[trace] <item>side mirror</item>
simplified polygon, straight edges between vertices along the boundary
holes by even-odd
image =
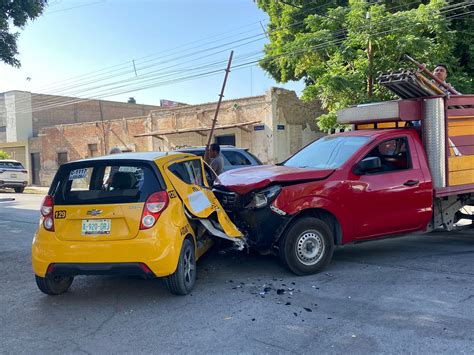
[[[382,165],[381,163],[381,159],[378,157],[368,157],[359,162],[356,166],[354,170],[354,173],[358,174],[362,174],[380,169]]]

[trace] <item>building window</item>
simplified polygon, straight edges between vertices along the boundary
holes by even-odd
[[[215,138],[215,143],[219,144],[220,146],[227,145],[235,146],[236,145],[236,141],[234,133],[229,135],[225,135],[217,136]]]
[[[88,144],[88,157],[95,157],[99,156],[98,147],[98,145],[96,144]]]
[[[57,155],[58,166],[60,166],[68,162],[68,153],[66,152],[59,152]]]

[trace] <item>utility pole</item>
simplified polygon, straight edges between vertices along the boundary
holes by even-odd
[[[135,74],[135,76],[137,76],[137,72],[135,64],[135,62],[133,59],[132,61]]]
[[[230,54],[228,62],[224,79],[217,106],[212,124],[211,130],[209,135],[208,142],[207,146],[210,146],[214,132],[221,103],[223,97],[226,84],[232,61],[233,55],[233,49]]]
[[[368,42],[367,46],[368,64],[367,90],[368,96],[370,99],[373,95],[373,50],[371,38],[370,14],[369,10],[366,13],[366,18],[369,22],[369,27]]]
[[[98,101],[99,103],[100,116],[102,129],[103,139],[103,155],[106,155],[108,151],[108,147],[107,143],[106,132],[104,121],[102,105],[100,98]]]

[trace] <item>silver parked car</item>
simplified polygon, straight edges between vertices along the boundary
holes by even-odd
[[[18,193],[23,193],[24,189],[28,184],[28,173],[21,163],[15,160],[0,160],[0,188],[12,188]]]
[[[240,168],[257,165],[262,165],[261,161],[246,149],[227,145],[221,145],[220,150],[224,160],[224,172],[233,169]],[[177,151],[182,152],[189,153],[204,157],[205,147],[201,146],[202,147],[189,147],[180,149]]]

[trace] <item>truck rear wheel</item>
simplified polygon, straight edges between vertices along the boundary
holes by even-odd
[[[285,265],[294,273],[298,275],[307,275],[316,273],[322,270],[330,261],[332,257],[334,248],[333,236],[330,229],[327,224],[318,219],[310,217],[305,217],[296,220],[285,232],[279,243],[279,250],[280,258]]]

